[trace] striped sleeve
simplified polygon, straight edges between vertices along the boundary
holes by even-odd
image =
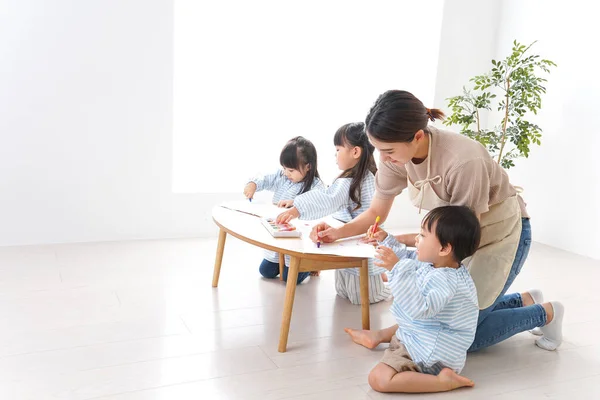
[[[315,178],[310,190],[322,190],[326,189],[326,187],[323,181],[319,178]]]
[[[394,298],[394,302],[406,315],[412,319],[418,319],[431,318],[438,314],[450,301],[456,292],[458,282],[455,274],[446,273],[443,269],[436,269],[423,263],[412,260],[405,259],[399,261],[389,273],[390,287]],[[422,268],[429,268],[429,271],[419,271],[422,275],[420,280],[417,276],[417,271]]]
[[[408,250],[406,245],[397,241],[397,239],[393,235],[389,234],[382,242],[378,242],[382,245],[388,247],[397,255],[399,259],[409,259],[416,260],[416,251]]]
[[[312,190],[298,196],[294,199],[294,205],[298,211],[301,219],[312,220],[324,217],[332,214],[349,204],[349,194],[351,179],[345,178],[337,178],[331,186],[324,190]]]
[[[268,190],[275,191],[281,182],[282,181],[283,173],[280,169],[278,171],[272,174],[261,175],[257,177],[250,179],[249,182],[254,182],[257,186],[257,191]]]

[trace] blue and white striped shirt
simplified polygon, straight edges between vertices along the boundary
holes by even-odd
[[[350,198],[350,189],[352,178],[338,178],[325,190],[310,192],[299,195],[294,201],[294,205],[299,212],[301,219],[309,220],[313,220],[333,214],[333,217],[343,222],[347,223],[368,209],[374,196],[375,188],[375,176],[370,172],[368,172],[361,183],[361,207],[356,210],[357,204]]]
[[[254,182],[257,186],[256,191],[268,190],[274,192],[272,203],[275,204],[282,200],[293,200],[300,192],[305,182],[294,182],[287,178],[281,169],[274,173],[260,176],[251,179],[249,182]],[[317,189],[321,189],[325,187],[323,183],[319,178],[315,178],[311,187],[310,190]]]
[[[371,172],[367,172],[361,184],[361,207],[356,210],[357,204],[350,198],[350,189],[352,178],[338,178],[326,190],[317,190],[305,193],[300,195],[294,199],[294,204],[300,215],[300,219],[313,220],[331,215],[336,219],[346,223],[355,218],[370,207],[375,191],[375,177]],[[369,275],[378,275],[387,271],[383,268],[374,266],[372,258],[369,261]],[[347,269],[345,271],[354,275],[359,275],[359,269]]]
[[[296,198],[304,185],[304,182],[294,182],[287,178],[284,173],[280,168],[276,173],[259,176],[252,179],[248,182],[254,182],[257,187],[256,191],[268,190],[274,192],[272,200],[273,205],[282,200],[292,200]],[[277,252],[265,250],[264,255],[267,260],[274,263],[279,263],[279,256]],[[308,193],[312,190],[317,189],[324,189],[325,187],[320,178],[315,178],[311,187]],[[289,255],[286,258],[286,265],[289,264]]]
[[[466,354],[474,339],[479,313],[476,289],[468,270],[462,264],[458,269],[450,268],[435,268],[431,264],[417,261],[415,251],[409,251],[390,234],[381,244],[390,247],[399,256],[400,260],[389,273],[389,284],[394,298],[391,310],[399,326],[396,336],[406,347],[411,357],[424,373],[437,375],[445,366],[459,373],[465,365]]]

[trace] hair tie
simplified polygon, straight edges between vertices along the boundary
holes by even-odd
[[[426,113],[428,117],[431,121],[435,121],[435,119],[432,114],[431,111],[432,110],[428,108],[424,108],[426,109]]]

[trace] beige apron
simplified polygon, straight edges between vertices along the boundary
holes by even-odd
[[[492,305],[500,294],[506,282],[514,261],[521,235],[522,224],[520,207],[516,195],[498,204],[491,206],[489,210],[480,216],[481,232],[480,246],[474,255],[463,260],[463,264],[468,268],[477,289],[479,308],[484,309]],[[423,180],[417,181],[413,184],[407,176],[408,191],[411,202],[420,209],[431,210],[437,207],[451,205],[450,203],[439,198],[432,188],[432,184],[442,184],[442,176],[430,177],[430,167],[433,156],[431,150],[431,137],[429,143],[429,151],[427,159],[427,177]]]

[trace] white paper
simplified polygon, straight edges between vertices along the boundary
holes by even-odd
[[[312,229],[318,222],[324,222],[333,227],[339,227],[345,224],[330,216],[316,220],[303,220],[295,219],[289,222],[296,227],[302,234],[301,238],[303,253],[336,255],[348,257],[371,258],[375,257],[375,247],[359,241],[364,235],[338,240],[333,243],[322,243],[320,248],[311,240],[309,236]],[[275,218],[287,209],[269,203],[251,202],[247,201],[235,201],[223,203],[222,206],[237,211],[253,214],[263,218]],[[290,240],[288,237],[281,240]]]
[[[308,235],[303,235],[303,245],[305,253],[318,254],[325,254],[349,257],[372,258],[375,256],[375,247],[371,245],[361,242],[362,236],[342,239],[336,241],[332,243],[325,243],[321,242],[320,248],[308,238]]]
[[[375,247],[371,245],[359,241],[364,235],[357,236],[338,240],[333,243],[325,243],[321,242],[320,248],[311,240],[309,236],[313,226],[320,222],[324,222],[333,227],[339,227],[345,224],[343,222],[336,220],[333,217],[329,216],[319,220],[309,221],[304,221],[296,219],[291,221],[302,234],[303,248],[305,253],[318,254],[326,254],[350,257],[358,257],[363,258],[367,257],[372,258],[375,256]]]
[[[242,212],[253,214],[259,217],[264,218],[276,218],[280,214],[287,210],[285,208],[281,208],[269,203],[251,202],[247,200],[237,201],[226,202],[221,205],[223,207]]]

